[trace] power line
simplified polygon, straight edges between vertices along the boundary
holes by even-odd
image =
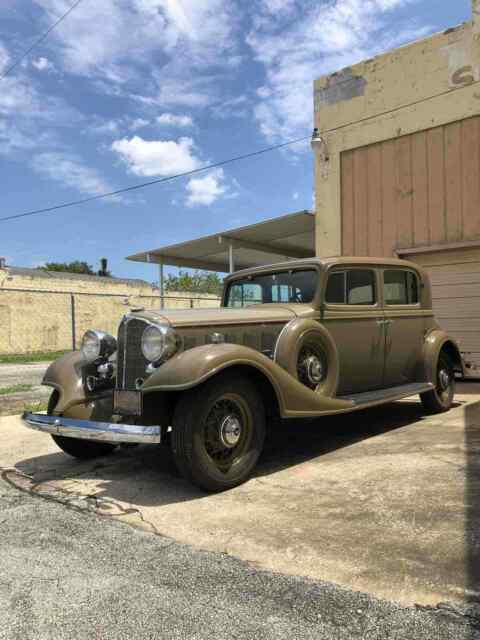
[[[311,139],[311,135],[292,140],[279,144],[252,152],[227,159],[185,172],[180,173],[170,176],[119,189],[111,192],[100,194],[86,198],[40,209],[29,211],[0,218],[0,222],[31,216],[43,213],[47,213],[74,206],[83,204],[97,200],[144,188],[149,186],[174,180],[179,178],[188,176],[238,161],[253,157]]]
[[[82,0],[77,0],[56,22],[52,24],[46,32],[42,35],[17,59],[5,70],[0,74],[0,79],[1,79],[8,75],[12,70],[16,68],[25,57],[36,47],[45,40],[48,35],[76,8]]]

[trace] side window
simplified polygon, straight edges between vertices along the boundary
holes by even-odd
[[[418,281],[416,276],[412,271],[396,270],[386,270],[384,273],[384,291],[385,303],[391,305],[399,305],[414,304],[418,303]]]
[[[345,304],[345,272],[335,272],[329,275],[327,285],[325,297],[325,302],[332,304]]]
[[[346,292],[347,298],[347,304],[354,305],[372,305],[376,303],[375,288],[375,275],[374,271],[368,270],[355,269],[347,272]]]

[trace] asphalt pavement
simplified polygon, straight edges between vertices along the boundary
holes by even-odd
[[[408,608],[340,588],[332,584],[272,573],[221,553],[205,552],[91,513],[88,499],[68,506],[19,490],[10,484],[16,472],[4,469],[0,483],[0,636],[1,640],[144,639],[162,638],[188,640],[250,638],[280,639],[365,640],[413,639],[418,640],[478,640],[480,636],[480,619],[475,605],[461,609],[446,605],[430,608]]]

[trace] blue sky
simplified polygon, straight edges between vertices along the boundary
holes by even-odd
[[[0,217],[96,194],[186,170],[311,133],[312,124],[312,82],[316,77],[470,19],[470,0],[229,0],[84,0],[18,68],[0,82]],[[156,279],[154,267],[124,261],[126,255],[313,206],[313,162],[307,144],[229,165],[221,169],[103,201],[95,202],[54,213],[0,223],[0,252],[12,266],[35,266],[46,261],[86,260],[98,268],[99,258],[106,256],[115,276]],[[73,0],[2,0],[0,8],[0,70],[16,58],[72,4]]]

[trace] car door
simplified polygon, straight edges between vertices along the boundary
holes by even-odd
[[[423,357],[424,329],[424,315],[420,302],[420,281],[418,275],[414,270],[397,267],[390,267],[382,269],[382,279],[385,326],[385,349],[384,386],[389,387],[404,384],[419,380]]]
[[[383,380],[385,340],[383,329],[384,316],[379,296],[379,278],[378,269],[362,266],[347,268],[334,268],[328,272],[324,295],[323,322],[335,341],[339,356],[339,384],[337,394],[357,393],[382,387]]]

